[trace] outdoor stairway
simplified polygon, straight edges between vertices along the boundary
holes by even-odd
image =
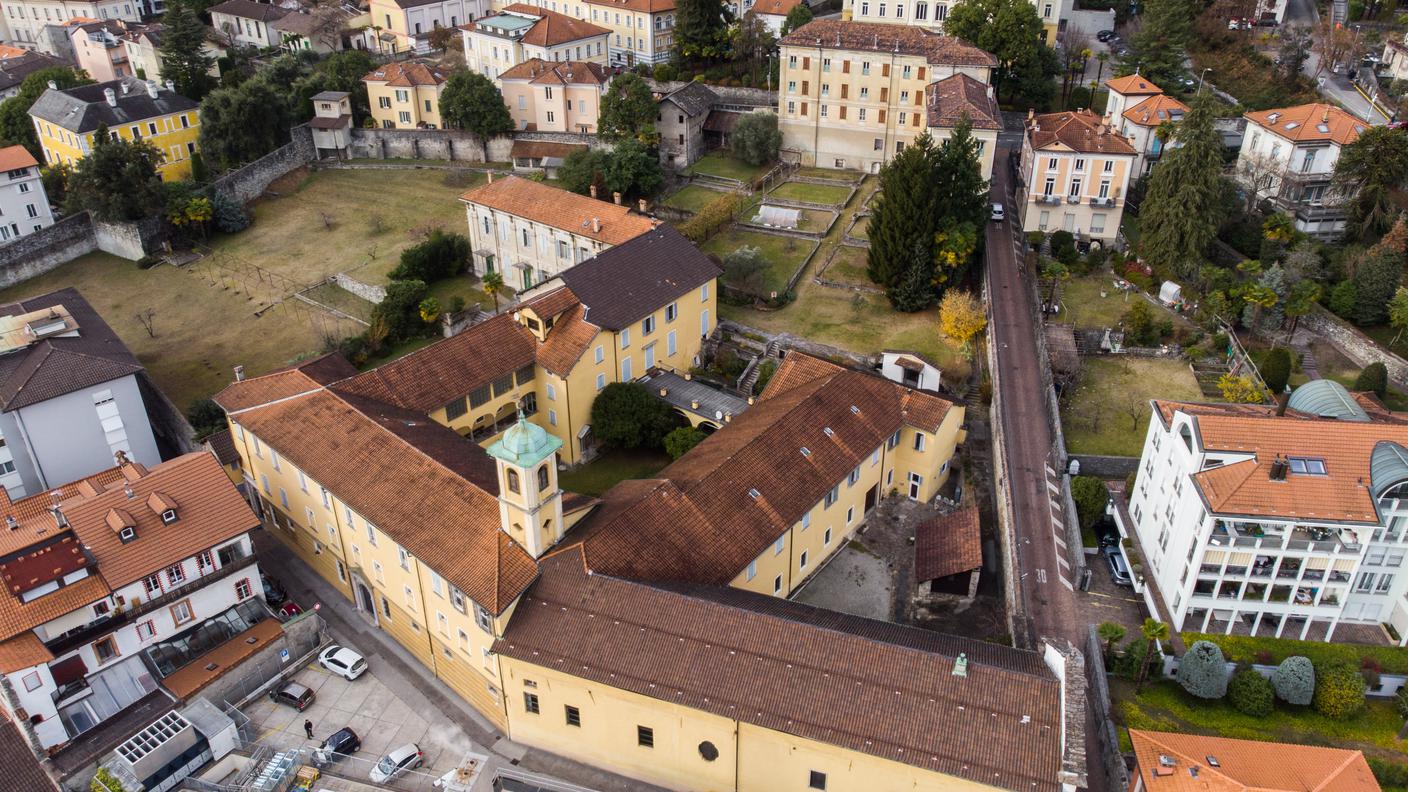
[[[1306,375],[1309,380],[1316,380],[1321,378],[1317,362],[1312,349],[1308,346],[1300,346],[1294,348],[1301,356],[1301,364],[1302,372]]]
[[[1209,397],[1221,397],[1221,390],[1218,386],[1218,380],[1227,372],[1227,368],[1224,364],[1202,360],[1198,360],[1191,364],[1192,371],[1203,395]]]
[[[738,391],[746,396],[751,394],[759,376],[761,368],[764,362],[770,359],[777,360],[781,342],[775,338],[769,341],[762,356],[756,362],[738,382]]]

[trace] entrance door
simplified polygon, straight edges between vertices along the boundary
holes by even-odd
[[[375,614],[375,605],[371,593],[365,585],[358,583],[356,586],[357,591],[359,608],[370,613]]]
[[[877,483],[868,490],[865,497],[864,506],[864,513],[868,514],[875,506],[878,500],[879,483]]]
[[[909,475],[909,490],[908,497],[913,500],[918,500],[923,482],[923,477],[916,473],[911,472]]]

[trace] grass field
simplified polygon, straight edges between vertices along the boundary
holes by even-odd
[[[733,229],[718,233],[701,246],[702,251],[722,258],[743,246],[758,247],[770,265],[763,274],[758,289],[760,295],[766,297],[773,291],[782,292],[814,243],[810,241],[746,230]]]
[[[1124,315],[1136,301],[1144,299],[1136,294],[1117,290],[1113,285],[1113,276],[1108,272],[1073,279],[1059,286],[1059,300],[1063,308],[1058,321],[1065,323],[1073,323],[1079,327],[1114,327],[1120,323]],[[1176,322],[1185,321],[1166,309],[1151,304],[1152,312],[1157,321],[1168,317]]]
[[[845,202],[849,189],[845,187],[797,182],[787,182],[770,191],[767,195],[780,199],[801,201],[838,206]]]
[[[867,274],[867,261],[868,251],[865,249],[847,246],[838,246],[830,262],[821,276],[829,280],[857,286],[877,287],[870,280]]]
[[[865,176],[864,172],[813,167],[801,167],[793,175],[801,177],[819,178],[860,183]]]
[[[1187,364],[1183,361],[1122,356],[1086,358],[1080,381],[1075,391],[1063,395],[1061,408],[1063,428],[1068,449],[1071,453],[1124,456],[1140,456],[1149,417],[1148,401],[1152,398],[1205,401]]]
[[[826,231],[833,215],[827,211],[807,209],[800,209],[797,230],[816,234],[820,234]],[[752,222],[757,222],[756,218],[763,207],[767,205],[764,201],[740,216]]]
[[[714,200],[728,194],[720,190],[716,190],[698,185],[691,184],[686,186],[666,199],[663,205],[685,211],[696,212]]]
[[[690,173],[700,173],[748,182],[766,173],[771,166],[767,165],[754,167],[732,157],[728,152],[719,150],[709,153],[694,164],[690,169]]]
[[[560,475],[559,485],[565,490],[597,497],[620,481],[627,479],[647,478],[666,466],[672,460],[664,452],[611,450],[604,453],[593,461],[564,472]]]
[[[868,241],[868,228],[870,216],[866,216],[858,221],[850,230],[849,235],[852,237]]]

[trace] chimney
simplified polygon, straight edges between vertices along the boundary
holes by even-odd
[[[1034,108],[1029,108],[1028,113],[1027,119],[1029,122],[1034,121],[1035,115]]]
[[[134,499],[135,495],[134,491],[131,485],[130,481],[124,483],[123,490],[126,498],[130,500]]]
[[[960,652],[955,660],[954,666],[952,670],[952,675],[959,677],[967,677],[968,660],[965,653]]]
[[[1330,111],[1328,105],[1324,111],[1322,117],[1322,123],[1328,123],[1329,121]]]
[[[595,184],[591,184],[589,189],[590,191],[590,196],[593,200],[598,199],[598,189]]]
[[[619,192],[613,192],[613,200],[616,205],[622,205],[622,194]]]
[[[104,88],[104,95],[106,102],[109,106],[116,107],[117,105],[117,98],[113,89],[109,88]]]
[[[57,82],[53,80],[48,80],[48,88],[54,90],[58,90]]]
[[[13,531],[18,529],[19,525],[17,519],[12,515],[6,515],[6,524],[9,530]]]
[[[593,233],[600,233],[601,229],[601,222],[599,218],[594,217],[592,220]],[[595,191],[595,188],[592,189]]]
[[[244,368],[241,364],[234,367],[235,382],[239,382],[245,380],[244,372]]]
[[[164,84],[166,88],[169,92],[175,92],[174,83],[172,80],[166,80]]]
[[[159,90],[158,85],[154,80],[146,81],[146,89],[149,97],[154,99],[158,97]]]
[[[1284,417],[1287,408],[1290,395],[1289,393],[1276,394],[1276,400],[1277,404],[1276,415],[1278,417]]]
[[[643,198],[638,200],[638,209],[641,214],[646,214],[648,205],[647,200]]]

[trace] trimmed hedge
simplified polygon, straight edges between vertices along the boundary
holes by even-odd
[[[1277,664],[1288,657],[1297,656],[1308,657],[1316,667],[1346,662],[1359,669],[1363,657],[1371,658],[1378,663],[1382,673],[1397,674],[1408,674],[1408,651],[1395,647],[1325,643],[1272,638],[1184,632],[1181,638],[1189,645],[1199,640],[1208,640],[1218,644],[1229,661],[1239,663]]]
[[[1189,693],[1202,699],[1220,699],[1227,693],[1228,683],[1228,674],[1225,660],[1220,648],[1212,641],[1199,641],[1191,646],[1183,656],[1179,665],[1177,678],[1181,686]]]
[[[1243,667],[1233,676],[1228,685],[1228,702],[1240,712],[1249,716],[1262,717],[1269,715],[1274,709],[1274,693],[1272,683],[1251,667]]]
[[[1277,697],[1290,704],[1298,706],[1308,706],[1312,701],[1316,685],[1315,670],[1310,660],[1301,656],[1295,656],[1282,661],[1273,672],[1271,681]]]
[[[1316,669],[1317,681],[1312,703],[1316,711],[1329,718],[1342,720],[1354,715],[1363,709],[1365,702],[1365,692],[1367,685],[1362,675],[1354,667],[1342,664]]]

